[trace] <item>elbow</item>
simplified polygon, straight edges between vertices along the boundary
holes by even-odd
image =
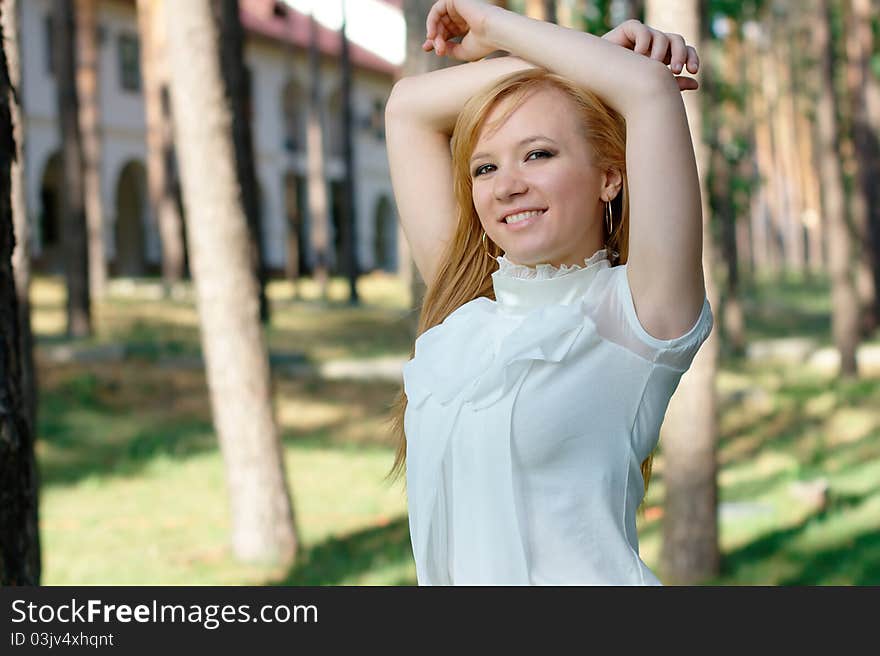
[[[386,121],[389,116],[398,111],[405,93],[406,82],[407,78],[400,78],[393,86],[386,103],[385,110]]]
[[[651,96],[673,92],[677,95],[680,93],[675,77],[667,65],[657,60],[649,59],[643,62],[643,74],[640,79],[640,86],[641,90]]]

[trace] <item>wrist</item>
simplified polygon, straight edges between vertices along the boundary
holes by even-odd
[[[487,12],[483,37],[485,41],[497,49],[506,51],[518,57],[515,45],[509,37],[512,32],[516,32],[518,23],[540,23],[544,22],[495,5],[488,5],[491,11]]]
[[[524,18],[515,12],[506,9],[500,6],[490,4],[486,6],[487,11],[483,22],[482,31],[482,39],[499,50],[510,52],[510,49],[502,45],[498,37],[504,33],[503,24],[511,19]]]

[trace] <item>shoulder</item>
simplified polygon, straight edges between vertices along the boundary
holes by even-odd
[[[701,345],[708,337],[714,325],[714,318],[708,299],[705,295],[698,314],[691,319],[687,329],[665,339],[663,334],[652,334],[653,325],[645,320],[642,307],[638,307],[630,284],[627,265],[623,264],[602,270],[597,277],[595,290],[591,289],[590,300],[585,305],[599,332],[603,337],[621,346],[652,363],[662,364],[681,371],[686,370]],[[664,311],[668,313],[676,311],[667,307]]]

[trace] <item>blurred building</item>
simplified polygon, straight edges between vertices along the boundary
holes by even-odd
[[[262,212],[262,238],[267,266],[278,274],[286,269],[289,216],[300,213],[300,273],[309,273],[313,264],[309,227],[306,176],[305,125],[309,88],[309,16],[295,8],[301,2],[290,0],[290,5],[272,0],[240,0],[242,20],[246,32],[245,57],[252,81],[254,146]],[[159,271],[161,252],[159,234],[147,192],[144,100],[141,91],[137,13],[134,0],[98,0],[99,96],[101,144],[101,197],[104,212],[106,253],[112,273],[134,275]],[[25,182],[32,232],[35,269],[61,272],[61,227],[59,221],[60,136],[54,76],[51,65],[51,0],[27,0],[21,3],[22,99],[26,127]],[[384,105],[403,61],[388,50],[359,44],[353,36],[350,41],[356,190],[355,209],[358,260],[361,271],[397,269],[397,218],[386,157],[384,135]],[[319,23],[323,139],[332,242],[338,245],[344,175],[339,32]],[[359,25],[354,21],[379,20],[385,25],[385,39],[403,39],[401,0],[358,0],[360,12],[348,12],[348,35],[375,33],[375,27]],[[331,264],[339,258],[339,249],[331,249]],[[362,11],[372,6],[378,14],[371,17]]]

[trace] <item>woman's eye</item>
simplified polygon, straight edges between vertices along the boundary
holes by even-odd
[[[533,155],[538,154],[542,154],[552,158],[552,154],[547,151],[540,150],[536,150],[529,153],[526,159],[528,159]],[[479,176],[484,168],[490,166],[494,166],[490,164],[486,164],[479,167],[474,171],[474,177]]]

